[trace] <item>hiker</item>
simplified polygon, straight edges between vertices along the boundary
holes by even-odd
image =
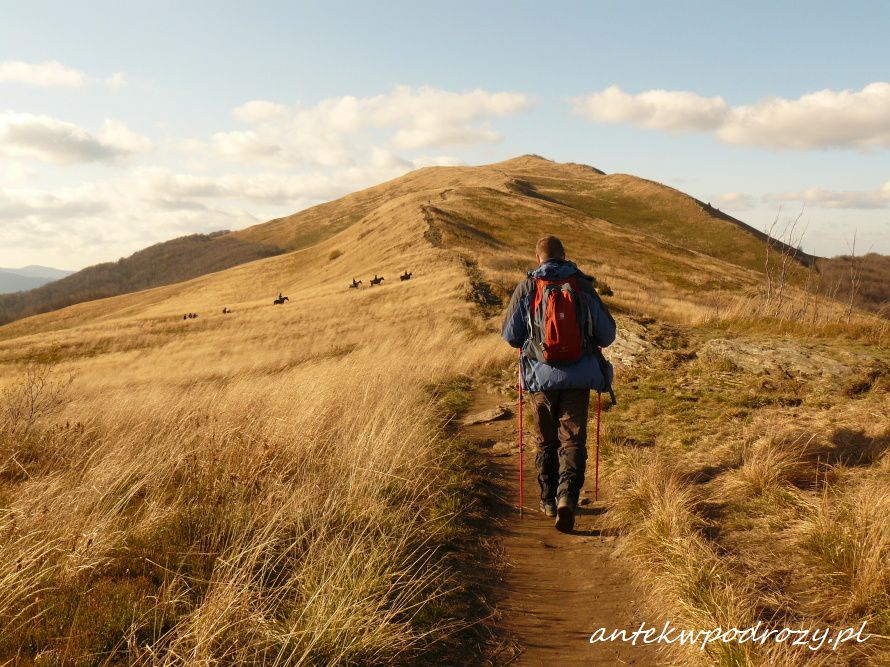
[[[615,341],[616,323],[593,287],[594,279],[581,272],[573,262],[567,261],[561,240],[554,236],[545,236],[536,243],[535,257],[539,265],[514,290],[504,321],[502,335],[511,346],[521,349],[520,362],[523,389],[527,391],[537,427],[537,448],[535,461],[540,489],[540,510],[548,517],[557,517],[556,528],[564,532],[570,532],[574,525],[574,512],[584,480],[587,456],[586,441],[590,391],[611,391],[612,367],[599,350]]]

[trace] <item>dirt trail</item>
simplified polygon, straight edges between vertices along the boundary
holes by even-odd
[[[517,429],[515,415],[511,418],[461,427],[463,434],[474,439],[490,453],[497,484],[504,496],[495,511],[502,527],[501,546],[508,565],[497,603],[507,632],[518,646],[513,655],[499,656],[499,664],[522,665],[631,665],[647,666],[660,664],[654,646],[633,646],[621,642],[589,644],[590,636],[598,627],[636,629],[644,619],[651,626],[658,621],[645,616],[641,609],[639,593],[633,586],[630,572],[614,554],[620,539],[603,526],[602,508],[593,503],[593,445],[590,449],[589,471],[572,535],[559,533],[554,529],[554,519],[545,517],[538,509],[539,496],[534,467],[533,424],[526,423],[524,508],[522,521],[518,515],[518,455],[513,446],[506,455],[504,443],[517,444]],[[508,402],[504,395],[483,388],[476,393],[471,415]]]

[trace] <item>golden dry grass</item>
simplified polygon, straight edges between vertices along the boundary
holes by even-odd
[[[314,249],[248,265],[176,286],[80,306],[13,325],[0,345],[0,389],[8,400],[25,396],[35,385],[20,380],[35,364],[52,363],[48,400],[25,425],[21,411],[6,415],[2,431],[2,533],[7,540],[0,556],[0,658],[24,664],[357,664],[402,662],[452,633],[458,623],[438,600],[459,585],[441,549],[456,519],[447,489],[449,445],[442,440],[438,410],[423,388],[442,377],[502,363],[507,353],[495,338],[473,339],[459,322],[471,315],[461,263],[420,243],[398,251],[414,230],[381,228],[378,242],[341,235],[333,241],[344,253],[331,261],[330,251]],[[405,265],[415,268],[415,280],[356,291],[345,288],[352,275],[376,271],[392,279]],[[286,306],[270,305],[279,289],[292,298]],[[182,322],[180,312],[199,311],[201,318]],[[74,383],[52,388],[72,374]]]
[[[758,378],[727,360],[694,359],[692,344],[660,321],[680,324],[695,335],[775,339],[778,333],[803,347],[826,346],[839,356],[849,344],[871,352],[886,342],[885,322],[857,312],[848,317],[829,302],[790,289],[781,310],[764,311],[756,246],[729,222],[715,221],[681,193],[624,176],[606,177],[584,167],[524,158],[484,168],[428,169],[288,218],[239,232],[245,239],[295,248],[291,252],[171,286],[79,305],[0,328],[0,389],[8,399],[23,396],[20,380],[34,364],[52,366],[48,397],[33,419],[6,410],[0,442],[0,624],[0,656],[24,664],[387,664],[414,660],[460,625],[442,601],[461,583],[443,552],[455,522],[453,445],[442,441],[441,414],[424,389],[448,376],[505,366],[513,356],[472,300],[495,311],[531,262],[533,243],[542,232],[561,235],[572,258],[615,290],[610,306],[650,323],[644,337],[664,355],[619,370],[621,404],[606,414],[614,520],[629,531],[628,558],[653,585],[653,601],[689,625],[744,623],[760,618],[847,622],[863,616],[886,625],[886,513],[879,489],[887,473],[887,455],[860,462],[811,458],[838,449],[818,434],[838,435],[830,419],[871,421],[865,440],[877,438],[886,415],[884,385],[870,375],[845,396],[810,381],[778,379],[761,392]],[[674,658],[716,664],[797,664],[799,654],[732,646]],[[783,563],[799,563],[809,574],[804,592],[782,584],[783,571],[765,570],[763,544],[780,539]],[[608,219],[621,192],[645,208],[646,226]],[[683,220],[708,233],[698,248],[688,249],[675,237]],[[743,262],[727,262],[726,249],[743,244]],[[280,290],[292,299],[285,307],[270,304]],[[652,456],[627,453],[651,440]],[[372,274],[387,276],[382,287],[366,287]],[[345,288],[353,277],[366,281],[362,291]],[[522,195],[520,181],[531,183],[537,195]],[[829,605],[838,595],[849,595],[849,605]],[[413,270],[414,280],[398,282],[403,270]]]
[[[884,664],[890,652],[886,637],[890,632],[890,519],[887,503],[890,483],[890,396],[887,392],[886,348],[857,344],[853,352],[821,331],[818,343],[763,341],[766,346],[800,346],[802,360],[812,355],[812,376],[791,362],[763,355],[763,370],[786,369],[788,376],[769,376],[744,368],[749,359],[707,356],[705,342],[716,334],[740,336],[729,326],[718,332],[688,329],[645,360],[644,368],[628,373],[621,403],[608,412],[606,446],[612,521],[628,534],[624,550],[653,593],[650,603],[657,612],[689,628],[749,627],[760,621],[769,627],[857,629],[864,621],[873,637],[868,643],[818,651],[785,645],[715,645],[703,652],[675,647],[671,657],[684,664],[757,665]],[[836,370],[815,352],[832,348],[851,368]],[[756,349],[753,342],[743,340],[738,350]]]

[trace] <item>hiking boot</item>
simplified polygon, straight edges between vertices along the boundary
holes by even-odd
[[[556,529],[562,532],[571,532],[574,526],[574,517],[575,503],[567,496],[560,496],[556,511],[557,517],[555,524]]]
[[[548,517],[556,517],[557,514],[556,501],[553,499],[540,500],[540,510]]]

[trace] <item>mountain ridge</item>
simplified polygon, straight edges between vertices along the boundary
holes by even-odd
[[[19,268],[14,268],[0,267],[0,271],[14,273],[25,276],[44,278],[58,279],[74,273],[74,271],[60,269],[39,265],[29,265]]]
[[[382,224],[423,230],[422,239],[440,239],[441,246],[489,269],[501,283],[493,287],[505,291],[511,279],[505,267],[520,265],[524,252],[544,230],[567,237],[573,257],[604,274],[611,283],[639,292],[642,300],[646,291],[664,291],[665,284],[684,294],[731,291],[756,285],[761,279],[767,248],[764,234],[724,213],[708,209],[701,201],[664,184],[626,174],[608,174],[587,164],[555,162],[535,155],[524,155],[488,165],[422,168],[307,209],[233,232],[217,233],[216,242],[251,252],[198,267],[188,253],[178,255],[158,280],[122,281],[113,289],[85,289],[61,295],[45,288],[39,306],[28,302],[35,294],[16,295],[15,304],[0,296],[0,323],[97,298],[110,297],[187,281],[267,257],[315,249],[304,256],[341,252],[335,245],[341,236],[353,244],[378,231]],[[790,276],[801,275],[809,256],[798,255]],[[484,238],[496,250],[489,256],[480,256],[478,242]],[[53,285],[66,287],[76,281],[76,274]]]

